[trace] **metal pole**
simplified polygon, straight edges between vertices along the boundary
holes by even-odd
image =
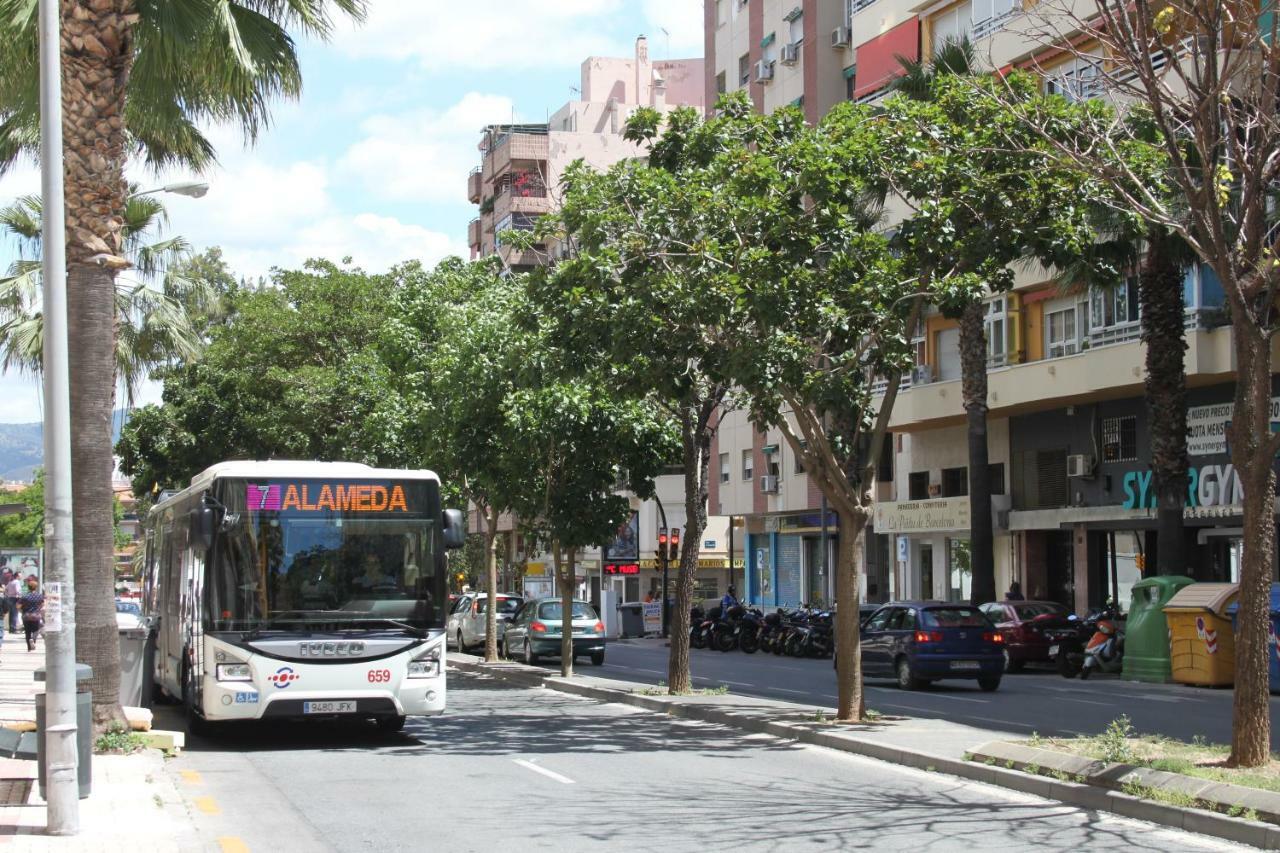
[[[664,639],[669,637],[668,622],[668,614],[667,591],[668,575],[667,544],[659,542],[657,546],[659,564],[662,578],[661,589],[661,635]],[[660,498],[655,494],[654,498],[660,517],[660,530],[667,531],[667,525],[664,508]]]
[[[60,56],[60,4],[55,0],[39,0],[39,42],[42,190],[42,271],[44,327],[43,358],[45,505],[44,521],[46,614],[45,643],[46,666],[47,830],[50,835],[73,835],[79,832],[79,794],[77,772],[77,743],[70,428],[66,285],[65,225]]]

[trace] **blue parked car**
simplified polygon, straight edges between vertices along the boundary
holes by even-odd
[[[863,674],[868,677],[894,677],[901,688],[914,691],[937,679],[976,679],[982,691],[993,691],[998,688],[1004,668],[1004,638],[980,610],[970,605],[927,601],[923,602],[896,602],[883,606],[861,626],[861,651]]]

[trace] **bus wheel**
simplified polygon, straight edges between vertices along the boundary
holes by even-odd
[[[378,717],[376,720],[376,724],[379,731],[389,733],[399,732],[403,730],[407,718],[403,715],[390,716]]]

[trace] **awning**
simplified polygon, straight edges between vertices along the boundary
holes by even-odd
[[[858,79],[854,94],[854,98],[860,98],[884,88],[894,79],[903,75],[904,71],[898,57],[902,57],[912,61],[919,61],[920,53],[919,18],[912,18],[881,35],[859,46],[856,53],[856,67],[858,71]]]
[[[760,44],[761,48],[766,48],[775,41],[775,33],[771,32],[766,36],[762,39]]]

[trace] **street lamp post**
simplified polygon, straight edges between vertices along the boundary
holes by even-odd
[[[66,286],[66,269],[61,82],[60,4],[55,0],[39,0],[39,44],[42,211],[42,291],[44,318],[43,358],[45,505],[45,607],[46,709],[45,717],[47,830],[50,835],[73,835],[79,832],[79,789],[77,763],[77,737],[91,737],[89,732],[78,733],[76,707],[70,429]]]
[[[202,182],[186,181],[172,183],[132,194],[129,198],[135,198],[158,193],[170,193],[195,198],[201,198],[209,191],[209,184]]]

